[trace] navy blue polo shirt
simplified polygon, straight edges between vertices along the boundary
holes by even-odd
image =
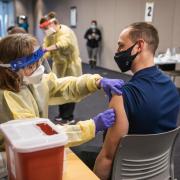
[[[160,70],[155,66],[151,66],[153,67],[146,68],[135,73],[131,80],[127,84],[122,87],[123,97],[125,109],[129,122],[129,134],[139,134],[158,133],[168,131],[173,129],[177,127],[176,122],[177,124],[177,118],[179,110],[180,101],[179,96],[177,89],[169,77],[167,76]]]

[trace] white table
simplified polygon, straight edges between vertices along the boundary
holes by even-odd
[[[159,66],[162,65],[173,65],[180,64],[180,54],[178,54],[174,56],[163,56],[155,57],[154,60],[155,65]],[[175,78],[178,76],[180,76],[180,70],[175,70],[175,69],[171,71],[163,71],[170,76],[172,78],[173,82],[175,82]]]
[[[175,56],[170,56],[156,57],[155,56],[154,61],[156,65],[171,64],[176,64],[180,63],[180,54],[179,54]]]

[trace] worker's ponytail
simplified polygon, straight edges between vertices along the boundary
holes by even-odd
[[[52,11],[50,12],[49,12],[47,16],[49,20],[53,20],[54,24],[59,24],[59,21],[57,20],[56,13]]]
[[[21,79],[19,75],[15,72],[10,69],[11,68],[0,67],[0,89],[3,90],[7,90],[15,92],[19,92],[20,91],[21,83]]]
[[[22,85],[22,79],[19,74],[18,72],[12,70],[11,67],[7,67],[3,66],[3,64],[5,65],[10,64],[10,62],[16,59],[26,56],[28,56],[32,54],[34,50],[34,47],[36,47],[39,45],[37,40],[36,39],[36,38],[29,34],[17,33],[19,34],[15,34],[9,35],[5,37],[0,40],[0,65],[1,63],[0,70],[0,89],[5,90],[7,90],[15,92],[19,92]]]

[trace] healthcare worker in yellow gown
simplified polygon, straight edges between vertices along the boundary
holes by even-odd
[[[68,27],[59,23],[54,12],[50,12],[45,16],[41,18],[40,23],[40,28],[45,32],[45,36],[43,46],[47,51],[43,58],[46,59],[52,59],[52,70],[56,75],[59,78],[69,76],[78,76],[82,75],[82,68],[79,50],[77,39],[75,33]],[[75,103],[69,103],[67,104],[59,105],[59,113],[54,120],[59,121],[63,123],[73,123],[74,121],[73,112],[75,107]]]
[[[4,123],[10,120],[41,117],[46,118],[48,117],[48,105],[55,105],[70,102],[78,102],[88,95],[89,95],[102,87],[109,97],[115,93],[122,93],[117,90],[123,85],[123,82],[118,80],[112,80],[104,78],[97,74],[92,75],[86,74],[79,77],[75,77],[71,76],[58,79],[54,73],[44,74],[44,68],[41,64],[41,59],[45,53],[43,49],[39,47],[37,40],[32,35],[26,34],[14,34],[3,38],[0,42],[0,119],[0,123]],[[97,132],[112,126],[115,120],[115,115],[113,109],[109,109],[89,120],[79,122],[75,125],[68,125],[64,127],[68,137],[68,146],[78,145],[87,141],[93,138]],[[3,137],[1,134],[0,139],[0,165],[1,171],[3,174],[3,162],[4,154]]]

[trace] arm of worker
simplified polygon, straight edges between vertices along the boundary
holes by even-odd
[[[102,149],[99,154],[97,158],[95,163],[94,170],[95,174],[102,180],[106,180],[109,178],[113,161],[114,156],[119,143],[120,143],[121,138],[128,133],[128,128],[129,126],[128,121],[125,110],[123,102],[123,98],[124,97],[115,95],[112,98],[109,105],[110,107],[114,108],[116,116],[116,120],[115,123],[112,128],[109,129],[105,138],[105,140]]]
[[[45,75],[45,80],[47,81],[49,90],[49,105],[53,105],[62,104],[70,102],[78,102],[87,96],[96,91],[100,88],[99,83],[102,78],[100,75],[96,74],[92,75],[88,74],[83,75],[79,77],[70,76],[68,77],[61,78],[57,78],[55,74],[53,73],[49,73],[51,74]]]
[[[89,120],[84,121],[80,121],[75,125],[67,125],[63,126],[63,127],[68,137],[68,144],[65,146],[69,147],[76,146],[84,143],[94,138],[96,133],[97,134],[100,130],[101,131],[105,130],[113,125],[115,121],[115,114],[113,109],[109,109],[99,114],[93,118]],[[62,126],[60,127],[61,129],[62,127]]]
[[[72,40],[73,41],[72,37],[71,39],[71,36],[68,35],[69,33],[66,34],[65,32],[64,35],[59,37],[58,37],[57,41],[55,45],[56,45],[57,49],[63,49],[64,50],[74,48],[70,46],[72,45],[70,44],[73,44]]]
[[[65,125],[64,128],[68,138],[68,145],[67,143],[66,147],[71,147],[80,145],[87,142],[95,137],[95,124],[93,120],[91,119],[89,120],[84,121],[80,121],[75,125]]]
[[[62,104],[70,102],[77,102],[81,100],[88,95],[89,95],[94,92],[98,89],[103,88],[103,89],[107,95],[111,98],[112,94],[113,94],[122,95],[121,88],[124,84],[124,80],[112,79],[102,78],[100,75],[96,74],[93,75],[89,74],[85,74],[79,77],[70,77],[72,76],[57,79],[57,77],[52,73],[49,74],[45,76],[47,76],[46,80],[48,83],[49,90],[50,94],[49,95],[50,99],[49,104],[50,105]]]
[[[122,95],[121,87],[122,88],[124,86],[125,82],[123,80],[119,79],[114,79],[102,78],[100,81],[100,87],[103,88],[104,91],[109,98],[109,102],[111,99],[113,94],[116,95],[114,94],[118,95]]]
[[[43,44],[43,48],[47,53],[47,54],[51,52],[52,51],[56,50],[61,49],[65,51],[68,49],[68,53],[72,53],[71,50],[72,46],[71,48],[71,44],[73,44],[72,40],[73,42],[73,40],[69,34],[71,34],[68,31],[70,30],[68,29],[63,29],[67,31],[67,32],[66,34],[66,32],[60,35],[61,36],[56,36],[55,39],[56,37],[55,42],[57,43],[53,44],[49,43],[51,42],[51,40],[47,38],[46,37]]]
[[[44,58],[45,58],[49,57],[51,52],[60,50],[61,54],[60,52],[61,56],[62,54],[67,56],[70,57],[68,56],[75,53],[73,52],[78,53],[79,53],[79,51],[76,43],[75,47],[74,44],[74,37],[70,35],[69,36],[69,31],[67,34],[65,33],[60,36],[57,36],[55,40],[54,44],[52,44],[48,46],[46,45],[44,48],[44,49],[46,52]],[[72,61],[72,58],[68,58],[65,60],[69,61]]]
[[[47,60],[51,58],[50,52],[47,52],[43,55],[42,60],[43,61]]]
[[[42,47],[45,52],[42,58],[43,61],[46,60],[50,59],[51,56],[49,50],[48,52],[46,48],[49,46],[48,39],[44,38],[46,39],[43,41],[43,43]]]

